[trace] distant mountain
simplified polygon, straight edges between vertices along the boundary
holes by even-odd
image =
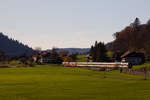
[[[0,33],[0,50],[4,52],[5,52],[5,54],[11,57],[24,55],[24,54],[28,56],[32,54],[33,50],[32,48],[28,47],[28,46],[23,44],[16,40],[14,40],[10,38],[7,37],[9,36],[7,36],[2,33]]]
[[[88,53],[90,50],[90,48],[60,48],[60,50],[65,50],[69,52],[70,54],[77,53],[83,54],[84,53]]]
[[[68,54],[80,53],[78,54],[88,53],[90,50],[90,48],[57,48],[59,53],[60,50],[64,50],[68,52],[70,53]],[[52,51],[50,50],[45,50],[48,51]]]

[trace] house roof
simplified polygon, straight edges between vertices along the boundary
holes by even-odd
[[[129,51],[125,52],[122,56],[121,54],[121,58],[123,58],[131,53],[131,51]]]
[[[138,51],[138,53],[134,51],[128,51],[124,53],[121,57],[121,58],[128,57],[126,56],[131,57],[144,57],[144,54],[143,53],[139,53]]]

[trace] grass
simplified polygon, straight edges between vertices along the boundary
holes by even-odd
[[[81,55],[77,55],[77,60],[75,61],[80,62],[87,62],[89,60],[86,58],[87,54],[83,54]]]
[[[150,62],[147,62],[141,65],[134,65],[133,68],[135,69],[139,69],[145,67],[150,67]]]
[[[106,77],[108,78],[104,78],[104,72],[93,71],[86,69],[74,68],[64,67],[57,65],[42,65],[37,67],[29,68],[1,68],[0,71],[0,100],[143,100],[149,100],[150,98],[150,80],[143,80],[143,76],[136,76],[124,74],[122,72],[120,75],[119,71],[114,71],[106,72]]]
[[[14,61],[10,61],[9,64],[6,60],[6,62],[2,61],[4,62],[0,62],[0,65],[5,65],[9,67],[23,67],[24,66],[21,62],[17,60],[12,60]]]

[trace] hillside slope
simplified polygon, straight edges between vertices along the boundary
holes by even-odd
[[[2,33],[0,33],[0,50],[4,52],[5,52],[5,54],[11,57],[16,56],[20,56],[24,54],[29,55],[33,52],[32,48],[28,47],[28,46],[21,43],[16,40],[14,40],[7,37],[9,36],[7,36]]]

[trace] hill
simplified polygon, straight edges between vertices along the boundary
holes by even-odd
[[[114,35],[115,40],[113,42],[109,43],[109,46],[107,46],[109,50],[116,52],[117,51],[121,52],[125,52],[129,50],[132,51],[143,52],[146,56],[148,59],[150,56],[150,50],[149,52],[150,46],[150,20],[145,24],[140,24],[140,20],[137,18],[136,17],[135,21],[128,26],[124,28],[124,29],[119,32],[116,32]]]
[[[32,51],[33,52],[32,48],[28,47],[28,46],[23,44],[16,40],[10,38],[2,33],[0,33],[0,51],[2,51],[7,55],[11,57],[24,55],[25,53],[27,56],[31,55]]]

